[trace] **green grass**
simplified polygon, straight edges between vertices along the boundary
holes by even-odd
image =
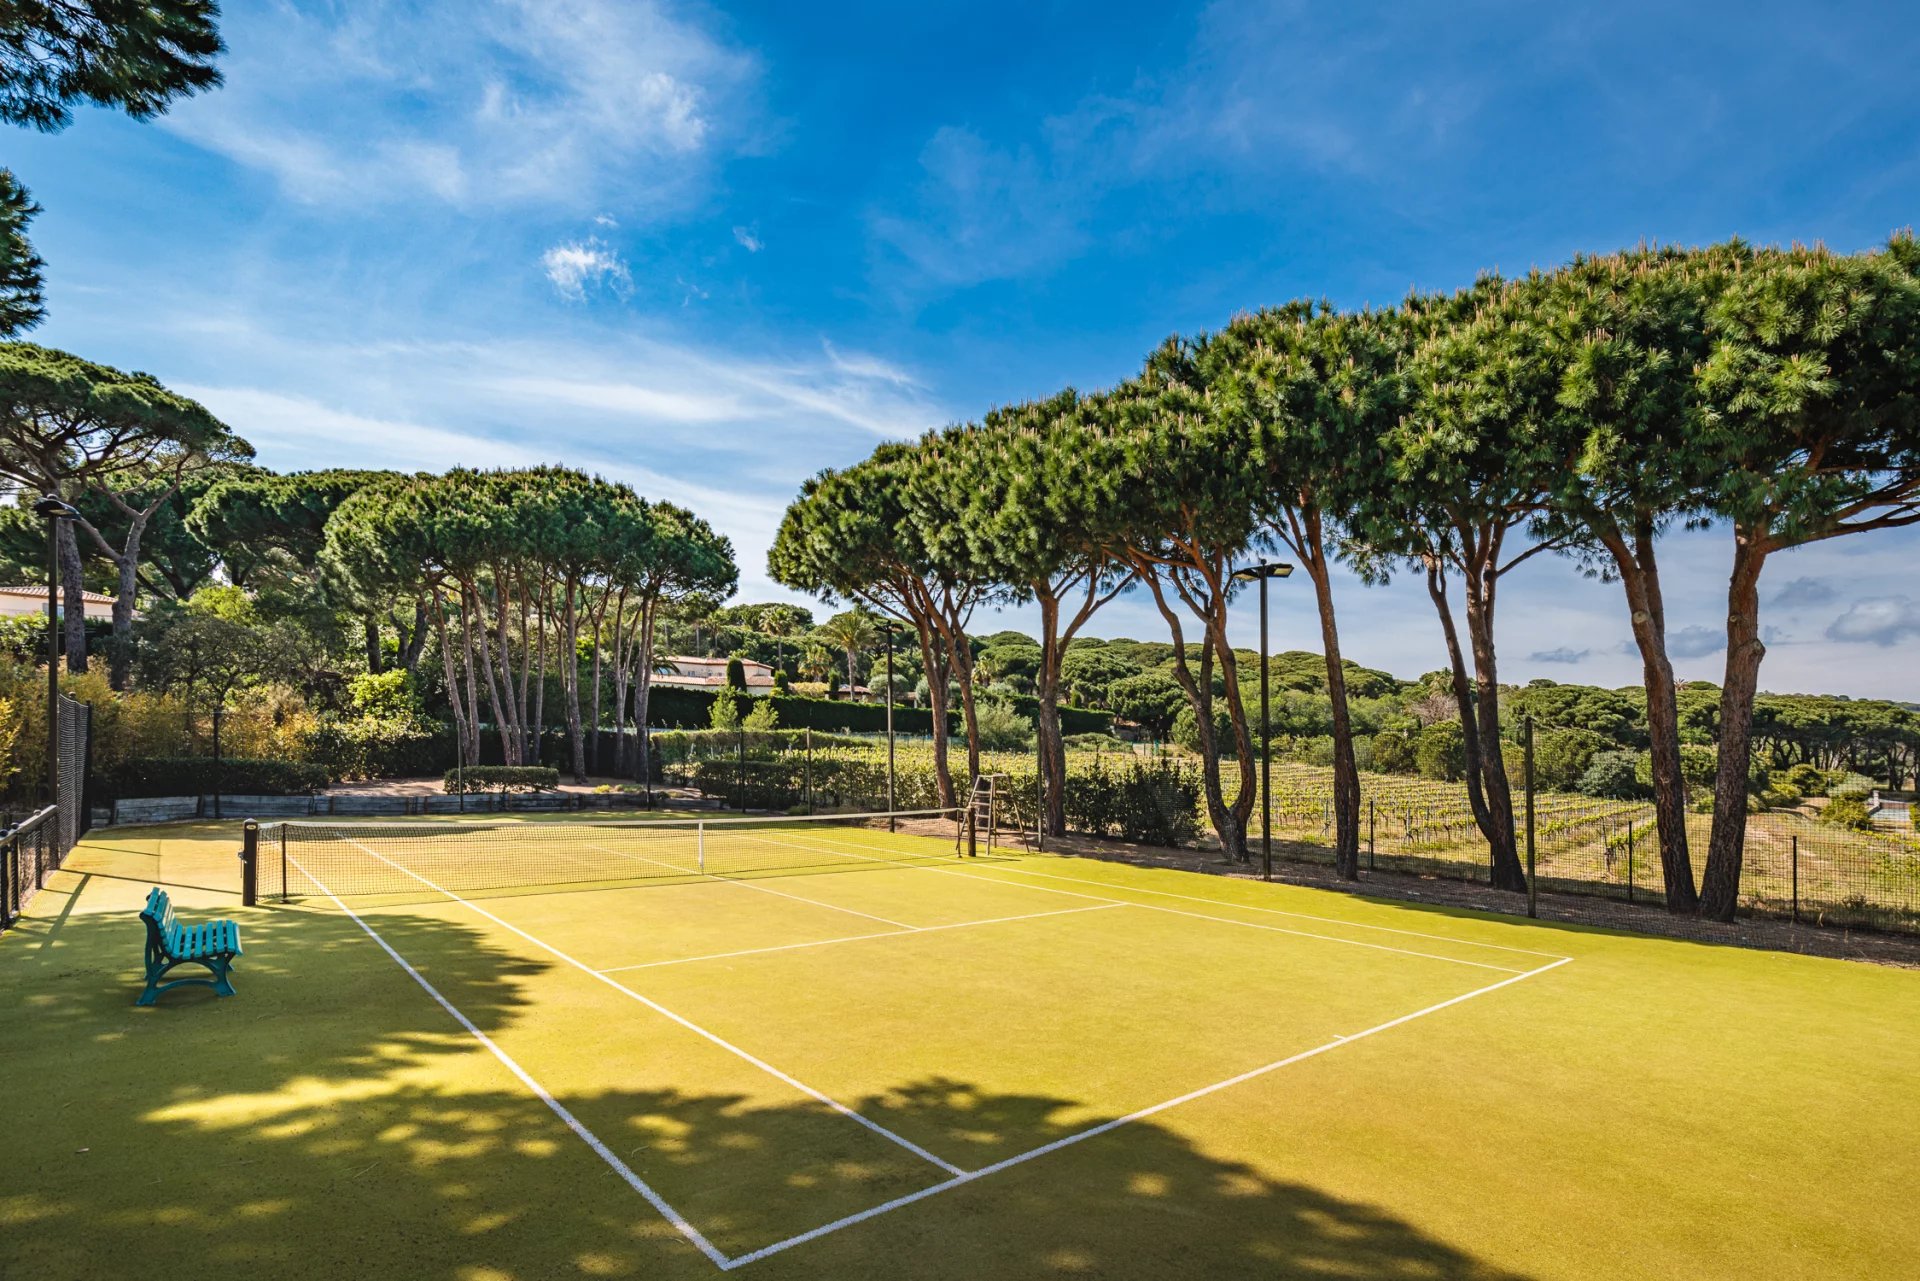
[[[1880,1277],[1906,1274],[1920,1242],[1910,1163],[1920,1131],[1920,973],[1379,902],[1313,891],[1060,857],[725,881],[688,877],[589,891],[350,901],[378,935],[618,1161],[730,1260],[781,1247],[737,1271],[763,1277]],[[702,1278],[720,1270],[344,912],[324,900],[240,909],[233,824],[97,833],[0,944],[0,1275],[51,1279],[223,1269],[279,1278]],[[235,915],[247,945],[231,1000],[190,988],[137,1010],[140,902],[150,884],[170,885],[182,916]],[[915,850],[916,837],[863,834],[859,851]],[[919,1193],[919,1198],[808,1240],[795,1237]]]

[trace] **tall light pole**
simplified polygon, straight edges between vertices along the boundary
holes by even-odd
[[[1233,571],[1232,578],[1239,581],[1259,581],[1260,618],[1261,777],[1263,872],[1264,879],[1271,881],[1272,868],[1270,770],[1270,711],[1268,657],[1268,580],[1272,578],[1287,578],[1293,571],[1292,564],[1277,562],[1261,562]]]
[[[79,516],[78,510],[52,494],[46,494],[34,503],[32,510],[48,522],[47,622],[48,628],[47,759],[47,795],[49,804],[57,804],[59,789],[59,735],[58,712],[59,612],[58,532],[60,520]]]

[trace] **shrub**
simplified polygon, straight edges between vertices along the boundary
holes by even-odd
[[[1406,734],[1398,731],[1385,731],[1374,736],[1372,740],[1372,770],[1383,773],[1406,774],[1416,773],[1417,769],[1413,743]]]
[[[1081,733],[1063,735],[1063,745],[1068,750],[1100,752],[1127,750],[1125,745],[1111,735],[1094,733]]]
[[[415,777],[439,771],[453,754],[451,734],[445,726],[412,717],[394,718],[365,715],[351,719],[325,718],[317,723],[307,737],[304,756],[325,768],[333,780]]]
[[[740,696],[732,688],[716,691],[710,706],[709,727],[716,730],[727,730],[739,728],[741,724],[741,715],[739,705]]]
[[[1453,720],[1441,720],[1428,725],[1421,732],[1414,748],[1417,770],[1424,777],[1440,781],[1459,781],[1465,773],[1465,754],[1463,732],[1460,724]]]
[[[750,732],[761,732],[774,730],[778,725],[778,711],[772,700],[768,698],[754,700],[753,705],[741,723],[741,728]],[[720,706],[717,699],[716,707]]]
[[[976,704],[976,719],[981,747],[986,750],[1023,750],[1033,745],[1033,726],[1006,704],[998,701],[987,700]]]
[[[1791,808],[1800,804],[1802,797],[1798,789],[1782,781],[1776,782],[1765,789],[1758,795],[1762,805],[1768,808]]]
[[[1611,751],[1596,754],[1575,784],[1575,790],[1583,794],[1612,799],[1637,799],[1647,795],[1647,788],[1638,780],[1635,753],[1627,751]]]
[[[1180,710],[1174,722],[1171,737],[1176,744],[1196,751],[1200,749],[1197,718],[1190,705]],[[1230,759],[1237,753],[1230,715],[1216,703],[1213,718],[1215,748],[1223,759]]]
[[[1871,831],[1873,826],[1864,801],[1856,797],[1837,797],[1830,799],[1820,812],[1819,821],[1830,825],[1853,830]]]
[[[1820,796],[1826,793],[1828,782],[1826,772],[1806,761],[1789,766],[1780,776],[1804,796]]]
[[[559,781],[558,769],[546,766],[469,766],[462,770],[448,770],[444,777],[443,786],[446,793],[457,794],[463,790],[469,794],[497,790],[502,793],[550,790],[557,788]]]
[[[745,692],[747,685],[743,662],[738,656],[728,658],[726,669],[726,684],[729,689]]]
[[[1574,787],[1598,755],[1613,748],[1613,742],[1605,736],[1591,730],[1576,728],[1556,728],[1537,733],[1535,744],[1536,786],[1548,790],[1563,791]]]
[[[1832,780],[1827,794],[1834,799],[1846,799],[1864,801],[1875,788],[1874,781],[1864,776],[1847,772],[1836,771],[1830,776]]]
[[[150,757],[128,759],[97,781],[105,796],[122,799],[169,796],[196,796],[218,792],[239,795],[305,795],[327,786],[330,777],[322,765],[299,762],[238,758],[219,760],[209,757]]]

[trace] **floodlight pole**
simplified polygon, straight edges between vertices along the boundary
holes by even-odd
[[[1293,566],[1285,563],[1259,563],[1233,572],[1232,577],[1239,580],[1257,579],[1259,583],[1260,638],[1261,772],[1263,878],[1270,881],[1272,877],[1270,758],[1270,708],[1268,659],[1269,631],[1267,582],[1270,578],[1291,576]]]
[[[60,655],[58,537],[59,521],[79,515],[77,510],[49,492],[33,504],[33,511],[47,521],[48,531],[47,616],[48,630],[47,663],[47,767],[46,790],[49,805],[57,804],[59,797],[58,665]]]

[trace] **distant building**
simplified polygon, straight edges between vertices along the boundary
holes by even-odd
[[[44,617],[47,595],[45,586],[0,586],[0,617],[16,617],[26,615],[36,615]],[[114,599],[111,595],[85,591],[82,595],[85,618],[96,620],[111,620]],[[63,590],[61,597],[61,607],[64,614],[65,594]]]
[[[713,690],[726,686],[729,658],[670,656],[658,659],[658,670],[652,681],[654,687],[666,687]],[[773,671],[770,665],[753,660],[741,659],[748,695],[757,697],[771,694],[774,688]]]

